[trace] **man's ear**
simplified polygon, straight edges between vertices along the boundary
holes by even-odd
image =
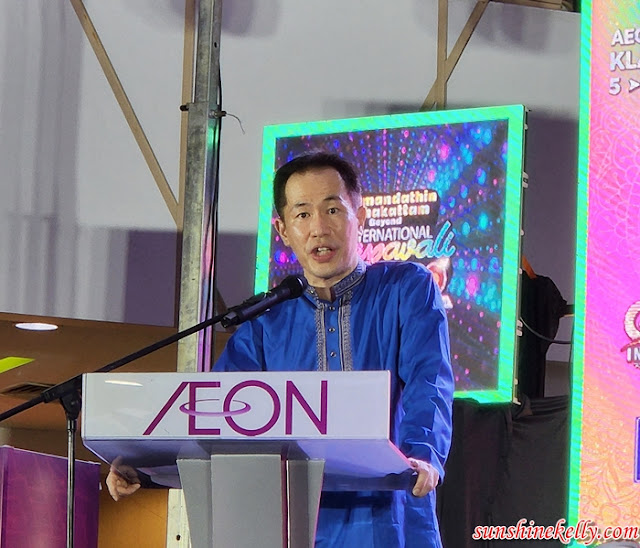
[[[366,215],[366,209],[364,206],[360,206],[357,211],[356,214],[358,220],[359,230],[363,229],[365,225]]]
[[[290,247],[288,238],[286,234],[286,227],[285,222],[279,217],[275,219],[274,227],[275,225],[276,230],[281,237],[284,243],[287,247]]]

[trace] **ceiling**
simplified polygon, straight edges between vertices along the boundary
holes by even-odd
[[[5,395],[6,391],[21,385],[42,384],[51,385],[59,383],[82,373],[94,371],[114,361],[175,333],[177,328],[25,315],[20,314],[0,313],[0,359],[7,357],[34,358],[31,362],[0,374],[0,413],[7,411],[33,397],[39,393],[26,393],[21,397]],[[66,426],[64,411],[59,403],[40,404],[6,420],[0,427],[65,430]],[[177,355],[177,345],[173,344],[123,367],[118,371],[155,372],[176,371]],[[38,332],[21,330],[14,326],[19,322],[37,322],[54,323],[60,327],[56,331]]]

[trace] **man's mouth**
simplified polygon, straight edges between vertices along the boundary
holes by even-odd
[[[332,258],[335,253],[335,249],[331,247],[327,246],[319,246],[312,249],[311,255],[318,261],[329,260]]]

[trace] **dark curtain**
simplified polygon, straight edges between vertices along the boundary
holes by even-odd
[[[568,396],[528,400],[525,396],[521,405],[483,405],[467,400],[455,400],[454,405],[452,446],[446,469],[445,481],[438,489],[438,512],[444,548],[487,548],[496,546],[527,547],[562,545],[561,541],[473,541],[472,534],[477,525],[514,525],[522,518],[535,521],[535,525],[555,525],[557,520],[566,517],[568,482]]]

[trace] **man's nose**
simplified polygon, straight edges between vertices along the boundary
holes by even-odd
[[[328,226],[327,219],[322,215],[314,215],[311,222],[311,232],[312,236],[316,237],[324,235],[328,233]]]

